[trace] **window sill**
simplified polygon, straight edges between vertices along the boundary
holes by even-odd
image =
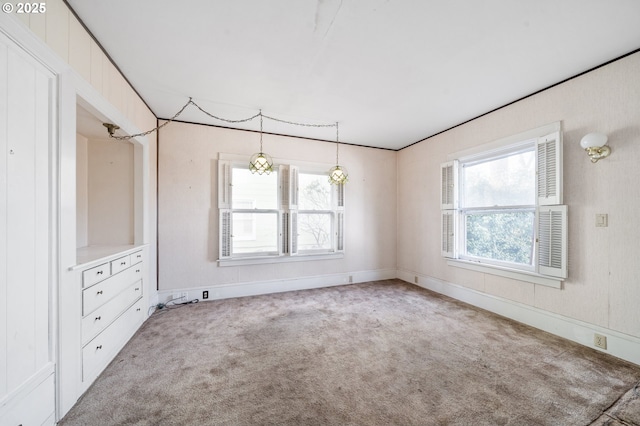
[[[275,256],[253,257],[249,257],[230,259],[222,259],[217,260],[218,266],[222,267],[251,265],[262,264],[268,264],[288,262],[310,261],[323,260],[331,260],[344,258],[344,253],[331,253],[327,254],[315,254],[288,256]]]
[[[531,272],[522,271],[504,267],[482,264],[475,262],[457,259],[448,259],[447,262],[448,266],[458,267],[466,269],[504,277],[546,286],[559,289],[562,289],[562,279],[545,276]]]

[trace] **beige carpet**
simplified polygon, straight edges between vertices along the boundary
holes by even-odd
[[[397,280],[392,280],[331,288],[201,303],[155,312],[60,424],[63,425],[530,425],[640,425],[640,367]]]

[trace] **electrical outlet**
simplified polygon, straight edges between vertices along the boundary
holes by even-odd
[[[208,299],[209,295],[208,291],[203,291],[202,293],[202,297],[203,301],[204,299]]]
[[[180,295],[180,302],[183,303],[188,301],[188,292],[182,292]]]
[[[349,283],[353,283],[353,277],[351,274],[349,277]]]
[[[173,303],[179,303],[181,298],[181,294],[177,293],[174,293],[170,299],[169,300],[169,301],[173,301]]]
[[[595,346],[602,349],[607,349],[607,340],[606,336],[595,333],[594,336],[594,346]]]
[[[417,284],[418,284],[419,280],[419,278],[420,277],[416,276],[414,278],[414,283]]]

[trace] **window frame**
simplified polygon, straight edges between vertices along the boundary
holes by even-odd
[[[557,288],[562,288],[562,281],[567,278],[567,240],[568,236],[567,215],[567,206],[562,205],[562,122],[557,122],[469,149],[451,154],[447,158],[448,162],[441,164],[441,252],[449,265],[507,277]],[[459,200],[462,189],[460,163],[496,158],[505,153],[516,153],[518,149],[531,144],[535,146],[536,158],[534,236],[534,268],[517,267],[518,264],[491,262],[460,255],[464,242],[464,215],[460,212]],[[551,231],[540,235],[540,229],[543,219],[548,223],[553,223]],[[551,260],[549,265],[541,265],[541,248]]]
[[[462,157],[458,159],[458,165],[457,169],[458,177],[457,197],[458,213],[457,217],[459,231],[457,245],[459,249],[457,259],[465,260],[493,266],[508,268],[530,272],[535,272],[536,254],[537,249],[536,238],[536,212],[537,204],[535,200],[536,189],[534,184],[534,203],[522,205],[518,204],[477,207],[465,207],[465,166],[471,166],[508,157],[526,152],[532,152],[535,158],[536,143],[537,138],[532,138],[507,145],[501,148]],[[522,264],[468,254],[466,241],[467,233],[467,216],[484,212],[489,213],[501,211],[508,212],[516,212],[525,211],[533,213],[533,229],[531,252],[531,264]],[[534,172],[533,181],[537,178]]]
[[[298,210],[298,172],[328,176],[329,164],[294,161],[274,158],[274,167],[278,172],[278,198],[275,209],[263,210],[267,212],[276,212],[278,216],[277,252],[233,254],[233,213],[254,213],[248,209],[233,209],[233,183],[231,178],[234,168],[244,168],[249,160],[249,156],[220,153],[218,159],[218,182],[219,249],[218,262],[219,266],[230,266],[308,260],[322,260],[342,258],[344,254],[344,185],[331,185],[331,210]],[[331,222],[331,238],[330,249],[308,250],[298,250],[297,230],[299,213],[316,213],[329,214]]]

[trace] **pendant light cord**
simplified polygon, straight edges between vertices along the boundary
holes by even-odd
[[[109,137],[118,140],[129,140],[133,138],[145,136],[157,131],[175,120],[191,105],[195,107],[210,118],[228,123],[242,123],[250,121],[258,117],[260,118],[261,150],[262,152],[262,142],[263,118],[282,123],[296,126],[322,128],[327,127],[336,127],[337,132],[338,123],[332,124],[326,124],[306,123],[289,121],[266,115],[263,114],[261,110],[256,114],[246,118],[234,120],[221,117],[214,115],[207,111],[199,105],[190,97],[186,104],[172,117],[160,125],[147,131],[125,136],[119,136],[114,134],[112,130],[109,133]],[[114,130],[118,126],[113,126]]]
[[[338,122],[335,123],[336,131],[336,165],[339,165],[339,129]]]

